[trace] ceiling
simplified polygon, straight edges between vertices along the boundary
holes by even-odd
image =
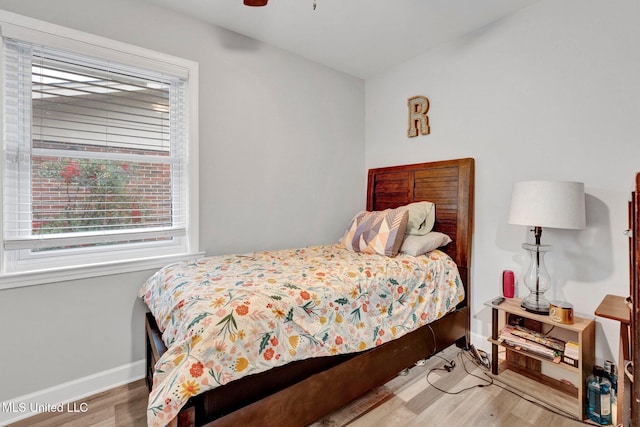
[[[264,7],[245,7],[242,0],[143,0],[149,3],[164,6],[294,53],[352,75],[366,79],[429,49],[434,46],[483,27],[540,0],[272,0]]]

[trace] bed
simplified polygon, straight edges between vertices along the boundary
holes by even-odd
[[[414,276],[431,259],[444,262],[447,276],[452,265],[456,278],[446,277],[445,283],[461,282],[462,292],[456,290],[451,297],[437,297],[440,305],[432,310],[443,316],[432,322],[416,313],[422,297],[393,304],[373,300],[368,296],[369,310],[379,310],[382,315],[375,318],[375,322],[383,322],[393,307],[396,312],[407,310],[403,324],[412,323],[412,328],[405,329],[382,323],[373,323],[375,333],[368,338],[359,337],[346,353],[334,349],[347,346],[348,339],[356,338],[360,324],[359,311],[364,309],[356,292],[351,301],[341,297],[325,301],[331,308],[321,308],[323,287],[340,281],[351,273],[326,278],[317,285],[306,279],[324,271],[324,266],[314,264],[328,258],[338,258],[343,265],[352,262],[344,252],[326,254],[327,246],[304,248],[273,253],[243,254],[216,258],[216,268],[202,260],[167,267],[157,274],[162,275],[161,288],[168,278],[173,284],[172,293],[191,292],[180,287],[192,282],[215,286],[210,280],[228,280],[226,275],[203,273],[212,269],[250,271],[251,279],[236,282],[252,291],[256,275],[254,268],[261,269],[260,277],[267,281],[286,264],[297,264],[296,275],[286,276],[292,281],[279,290],[270,289],[266,301],[255,303],[227,290],[227,300],[217,302],[223,316],[214,320],[221,340],[208,347],[216,358],[233,357],[231,373],[221,371],[198,356],[185,365],[184,361],[200,342],[199,332],[187,331],[177,321],[184,317],[191,326],[205,323],[206,314],[183,315],[184,299],[177,298],[164,305],[176,310],[172,312],[150,299],[145,299],[152,311],[146,315],[147,381],[151,391],[149,408],[153,422],[175,426],[308,425],[367,391],[388,381],[404,369],[454,344],[465,348],[469,342],[469,319],[471,246],[473,224],[474,160],[464,159],[369,169],[366,211],[382,211],[421,201],[433,202],[437,210],[434,229],[451,237],[452,241],[443,247],[413,260],[403,254],[391,259],[398,267],[389,281],[393,289],[375,291],[384,298],[398,296],[398,289],[408,295],[407,283],[402,271]],[[272,308],[275,313],[285,293],[295,296],[304,313],[294,321],[291,311],[279,313],[283,327],[273,320],[270,324],[271,332],[258,331],[248,332],[236,327],[236,319],[249,314],[259,305]],[[210,376],[205,383],[218,382],[211,390],[199,390],[206,388],[170,371],[179,366],[190,366],[199,379],[208,368]],[[357,279],[382,269],[375,264],[376,256],[365,257],[363,267],[351,267]],[[299,342],[316,340],[313,357],[296,360]],[[243,340],[259,349],[259,357],[245,355],[251,345],[230,348],[227,344]],[[347,324],[346,316],[351,316],[350,329],[339,333],[327,328],[327,324]],[[232,371],[246,371],[249,375],[231,379]],[[265,360],[274,361],[282,355],[282,361],[267,369]],[[224,311],[220,307],[233,301],[234,312]],[[199,298],[192,295],[187,304],[200,304]],[[301,324],[304,317],[314,318],[314,324]],[[278,352],[278,348],[285,348],[295,357],[289,362],[287,351]],[[178,378],[191,387],[177,388]],[[430,269],[430,276],[446,275]],[[165,344],[160,329],[164,331],[169,350]],[[158,389],[166,386],[167,393],[161,394]],[[292,254],[299,262],[287,261]],[[182,351],[176,348],[177,341],[183,345]],[[352,304],[345,312],[341,305]],[[217,303],[207,302],[211,308]]]

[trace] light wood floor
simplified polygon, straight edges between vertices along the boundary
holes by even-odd
[[[311,427],[336,427],[340,426],[359,427],[393,427],[415,426],[478,427],[487,426],[510,427],[566,427],[579,426],[584,424],[556,414],[524,399],[500,386],[497,379],[492,386],[474,387],[479,384],[488,384],[490,377],[472,363],[467,354],[452,346],[440,355],[457,363],[451,373],[441,368],[447,363],[442,358],[432,357],[422,366],[414,366],[407,375],[398,377],[315,423]],[[88,411],[84,413],[41,414],[10,425],[10,427],[51,427],[64,426],[93,427],[122,426],[146,426],[146,403],[148,395],[145,383],[141,380],[82,400],[77,404],[86,403]],[[469,387],[467,391],[459,391]]]

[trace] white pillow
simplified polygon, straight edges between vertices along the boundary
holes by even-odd
[[[400,253],[405,253],[414,256],[418,256],[424,254],[441,247],[445,246],[452,241],[450,237],[443,233],[433,231],[422,236],[406,235],[400,249]]]
[[[435,212],[436,214],[435,203],[424,201],[409,204],[401,207],[408,210],[409,215],[406,232],[406,234],[413,235],[425,235],[431,231],[432,231],[435,221]]]

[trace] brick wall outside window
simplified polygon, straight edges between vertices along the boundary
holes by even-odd
[[[131,226],[148,227],[171,224],[171,172],[169,164],[158,162],[143,162],[112,160],[95,160],[78,157],[55,157],[35,154],[32,158],[32,226],[34,234],[51,233],[56,228],[60,231],[87,231],[101,229],[131,228]],[[114,152],[113,148],[79,144],[73,146],[63,143],[34,143],[34,148],[57,149],[90,152]],[[155,157],[166,156],[167,152],[124,148],[117,153],[144,155],[151,160]]]

